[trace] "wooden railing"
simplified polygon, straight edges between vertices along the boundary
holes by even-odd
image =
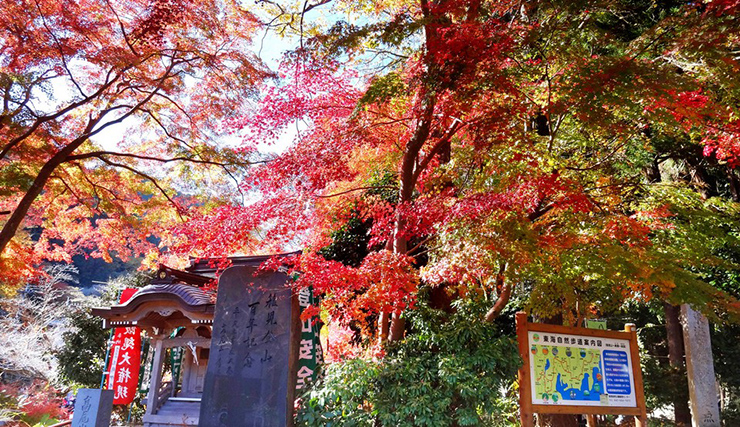
[[[172,382],[166,382],[161,384],[159,391],[158,390],[154,411],[153,409],[152,414],[156,414],[162,406],[168,399],[172,394]]]

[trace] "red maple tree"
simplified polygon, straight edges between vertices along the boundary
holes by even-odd
[[[232,174],[234,166],[249,163],[218,144],[219,136],[227,133],[221,122],[242,112],[258,81],[268,74],[249,50],[250,37],[260,24],[252,14],[230,1],[129,0],[43,1],[24,0],[0,4],[0,137],[0,267],[5,284],[28,279],[42,260],[70,260],[71,255],[82,254],[109,259],[113,254],[123,258],[150,252],[154,247],[146,239],[185,212],[189,201],[175,197],[177,193],[190,194],[195,186],[220,185],[217,170]],[[106,139],[123,131],[120,143]]]
[[[258,232],[271,250],[298,243],[308,248],[296,265],[303,274],[302,284],[312,284],[329,297],[330,312],[359,319],[378,312],[380,338],[399,339],[403,333],[403,311],[412,305],[420,279],[461,293],[473,291],[494,294],[486,320],[497,318],[517,286],[529,292],[529,308],[545,318],[562,314],[571,323],[632,298],[693,298],[727,311],[735,303],[696,278],[687,268],[714,261],[708,245],[689,255],[682,252],[669,196],[637,197],[647,187],[634,153],[649,151],[648,127],[688,138],[699,134],[707,151],[726,159],[733,146],[735,108],[723,100],[738,93],[736,80],[716,86],[727,72],[738,69],[724,27],[738,25],[715,7],[683,5],[681,11],[634,36],[599,12],[603,9],[617,13],[624,5],[617,1],[589,8],[553,4],[468,1],[422,1],[402,4],[379,2],[367,25],[340,23],[301,44],[303,48],[287,57],[282,69],[283,82],[267,90],[259,111],[238,123],[246,131],[244,153],[252,152],[258,142],[275,141],[283,130],[299,124],[294,146],[249,173],[242,186],[261,195],[252,205],[222,207],[198,218],[179,231],[186,237],[177,250],[227,254],[236,237]],[[356,215],[372,223],[370,247],[375,253],[356,267],[326,260],[313,253],[332,242],[332,233]],[[689,69],[692,55],[708,58],[705,66]],[[379,71],[368,75],[350,71],[358,63]],[[199,238],[207,230],[226,239]]]

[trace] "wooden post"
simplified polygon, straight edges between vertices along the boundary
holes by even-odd
[[[631,335],[630,356],[633,364],[637,363],[638,367],[633,365],[635,394],[640,415],[635,415],[635,427],[647,427],[647,416],[644,392],[644,387],[641,368],[639,364],[640,357],[635,324],[629,323],[625,325],[625,332],[629,332]]]
[[[189,387],[191,379],[192,369],[195,364],[195,360],[191,349],[186,345],[183,349],[183,354],[181,364],[181,373],[180,377],[182,386],[181,387],[181,395],[188,397]],[[174,386],[173,389],[177,389]]]
[[[597,420],[596,415],[592,414],[588,414],[586,415],[587,419],[587,426],[590,427],[597,427]]]
[[[156,413],[155,409],[157,401],[160,385],[164,358],[163,357],[164,350],[163,341],[163,336],[157,336],[152,338],[155,341],[154,348],[153,364],[150,379],[149,392],[147,398],[147,405],[146,414],[154,414]]]
[[[522,365],[518,372],[518,376],[520,392],[520,396],[519,400],[520,406],[520,418],[522,427],[534,427],[534,421],[531,403],[531,383],[529,365],[530,365],[529,358],[527,318],[526,312],[516,312],[516,327],[519,351],[522,359]]]

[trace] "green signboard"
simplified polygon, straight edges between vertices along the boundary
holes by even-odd
[[[317,315],[305,320],[300,319],[301,327],[301,338],[299,348],[299,355],[297,377],[296,390],[303,390],[307,384],[315,380],[318,373],[318,365],[323,362],[323,355],[320,342],[320,328]],[[318,302],[313,293],[312,288],[308,287],[300,290],[298,295],[300,310],[302,314],[309,306],[318,306]]]
[[[142,368],[140,371],[139,380],[139,393],[143,394],[147,394],[149,389],[150,379],[153,366],[153,349],[150,344],[149,339],[144,339],[142,346],[141,364]]]
[[[600,319],[586,319],[585,322],[585,327],[591,329],[607,330],[607,324],[606,320]]]

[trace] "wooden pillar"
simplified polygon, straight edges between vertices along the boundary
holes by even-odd
[[[635,394],[638,408],[640,411],[640,415],[635,416],[635,427],[647,427],[647,413],[644,392],[644,387],[640,362],[639,352],[636,328],[635,324],[629,323],[624,328],[625,332],[631,333],[630,357],[633,364],[637,364],[639,366],[633,366]]]
[[[526,312],[516,312],[516,329],[518,342],[519,352],[522,359],[522,365],[518,372],[518,376],[520,392],[519,402],[520,406],[520,418],[522,427],[534,427],[534,420],[531,403],[531,379],[530,379],[528,338],[527,317]]]
[[[161,383],[161,378],[163,366],[164,356],[163,336],[156,336],[152,339],[154,342],[154,349],[153,364],[150,379],[149,392],[147,398],[147,407],[146,414],[156,414],[155,408],[158,396],[157,396]]]
[[[182,386],[181,391],[183,396],[188,396],[191,391],[190,386],[191,377],[195,360],[192,353],[192,351],[187,345],[183,347],[183,355],[181,367],[181,373],[180,378]]]

